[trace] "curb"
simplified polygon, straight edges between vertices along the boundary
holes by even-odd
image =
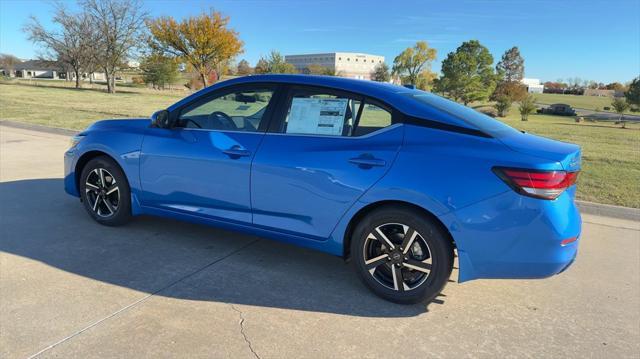
[[[597,203],[585,201],[576,200],[577,205],[582,213],[635,221],[640,221],[640,209],[634,208],[611,205]],[[50,127],[42,125],[32,124],[6,120],[0,120],[0,125],[17,128],[38,131],[55,134],[73,136],[81,131]]]
[[[634,208],[611,205],[597,203],[577,200],[576,202],[581,212],[581,213],[615,218],[636,221],[640,221],[640,209]]]
[[[6,120],[0,120],[0,125],[10,127],[43,132],[55,134],[71,136],[75,135],[81,131],[68,129],[52,127],[47,126],[43,125],[26,123],[19,122]]]

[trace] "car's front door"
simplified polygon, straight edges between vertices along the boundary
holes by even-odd
[[[180,112],[170,115],[177,120],[171,129],[149,128],[143,141],[140,163],[140,176],[142,191],[141,205],[215,219],[251,223],[250,182],[250,170],[252,160],[267,128],[276,87],[271,85],[254,85],[222,89],[175,110]]]
[[[342,216],[362,194],[384,175],[391,165],[402,142],[403,126],[393,124],[393,111],[386,106],[363,96],[310,87],[291,87],[280,109],[273,119],[272,126],[265,136],[253,163],[251,187],[252,191],[253,221],[257,226],[290,232],[321,240],[327,238]]]

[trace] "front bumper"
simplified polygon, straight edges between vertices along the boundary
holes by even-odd
[[[77,186],[75,170],[76,165],[78,156],[76,149],[71,149],[66,151],[64,155],[64,188],[65,192],[73,196],[79,197],[79,192]]]
[[[447,217],[449,228],[458,248],[460,282],[480,278],[517,278],[526,279],[550,277],[567,269],[576,258],[581,228],[581,216],[573,200],[575,189],[575,185],[553,201],[543,200],[523,196],[511,191],[451,213]],[[562,241],[570,238],[579,238],[563,246]]]

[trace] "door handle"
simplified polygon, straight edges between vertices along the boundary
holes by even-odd
[[[354,158],[349,159],[350,163],[354,164],[363,169],[368,169],[374,167],[382,167],[386,165],[386,161],[382,160],[383,159],[378,159],[370,155],[364,155]]]
[[[221,151],[233,159],[237,159],[241,157],[246,157],[251,155],[251,152],[237,145],[234,146],[228,149]]]

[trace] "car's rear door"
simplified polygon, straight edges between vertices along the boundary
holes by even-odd
[[[261,227],[294,233],[317,239],[327,238],[341,217],[361,195],[386,173],[394,160],[403,138],[403,127],[393,121],[393,111],[388,106],[361,95],[327,89],[304,86],[291,86],[283,97],[269,129],[253,162],[251,186],[253,223]]]
[[[142,147],[140,164],[140,176],[142,191],[141,199],[142,205],[204,217],[247,223],[251,223],[250,182],[251,163],[267,128],[277,86],[268,84],[252,84],[229,88],[223,88],[184,106],[170,116],[176,116],[176,124],[172,129],[150,128],[146,134]]]

